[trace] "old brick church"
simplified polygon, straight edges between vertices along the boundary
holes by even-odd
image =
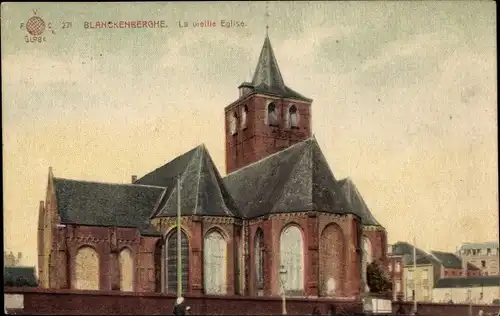
[[[312,133],[311,118],[312,100],[289,88],[282,77],[269,38],[266,36],[252,81],[239,85],[239,98],[225,108],[226,128],[226,177],[221,176],[204,145],[200,145],[140,178],[133,176],[131,185],[73,180],[55,177],[50,167],[45,202],[39,202],[38,257],[39,280],[42,287],[99,290],[175,293],[177,288],[177,251],[176,212],[179,200],[182,214],[181,227],[182,285],[184,293],[220,295],[280,295],[280,269],[288,296],[354,298],[366,289],[366,264],[372,260],[385,260],[387,243],[385,230],[372,215],[352,181],[336,179]],[[180,199],[178,195],[177,177],[180,177]]]

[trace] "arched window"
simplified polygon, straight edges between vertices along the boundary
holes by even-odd
[[[120,291],[133,291],[134,267],[132,255],[129,249],[125,248],[119,252],[119,259]]]
[[[244,106],[241,113],[241,129],[246,129],[247,127],[247,119],[248,109],[247,105],[244,105]]]
[[[290,128],[298,128],[299,126],[299,114],[296,106],[295,105],[291,105],[289,109],[288,117],[289,119],[289,124]]]
[[[367,280],[367,267],[372,261],[372,251],[371,244],[368,238],[366,237],[362,238],[363,242],[363,246],[362,265],[362,280],[365,285],[365,291],[369,291]]]
[[[177,261],[178,248],[177,241],[177,228],[175,228],[168,236],[166,240],[166,252],[165,250],[167,264],[166,275],[166,293],[176,293],[178,284]],[[184,231],[181,231],[181,274],[182,290],[184,294],[188,291],[189,273],[189,249],[188,238]]]
[[[254,263],[255,269],[255,280],[256,288],[260,290],[264,288],[264,244],[263,231],[259,228],[256,232],[254,240],[254,251],[255,265]]]
[[[280,238],[280,263],[286,270],[284,285],[286,292],[300,294],[304,289],[304,256],[302,232],[297,226],[291,225],[284,229]]]
[[[204,243],[204,284],[205,294],[209,294],[222,295],[226,294],[227,286],[227,245],[222,235],[217,231],[213,231],[205,236]]]
[[[229,120],[229,126],[231,135],[235,135],[237,132],[237,128],[238,124],[237,122],[238,120],[236,112],[234,112],[230,115]]]
[[[278,120],[277,111],[275,103],[274,104],[273,102],[269,104],[267,108],[267,112],[268,124],[272,126],[274,126],[278,125]]]
[[[84,290],[100,290],[100,276],[99,257],[97,252],[93,248],[88,246],[84,246],[78,250],[76,257],[75,272],[75,281],[74,288]]]
[[[345,259],[344,261],[345,245],[342,230],[338,225],[331,223],[325,227],[321,234],[320,245],[320,287],[320,296],[342,296],[343,285],[345,282]]]

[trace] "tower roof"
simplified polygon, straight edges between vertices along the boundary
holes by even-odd
[[[264,42],[251,83],[254,89],[254,91],[259,92],[275,94],[283,97],[287,97],[312,102],[312,100],[302,95],[285,85],[283,77],[281,73],[268,35],[266,35]]]

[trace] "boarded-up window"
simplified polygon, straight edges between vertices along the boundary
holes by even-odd
[[[166,241],[167,269],[167,279],[165,283],[167,285],[166,290],[167,293],[177,293],[178,280],[177,249],[178,248],[177,241],[177,231],[175,228],[168,236]],[[181,274],[182,290],[184,294],[188,291],[189,273],[189,248],[187,235],[181,230]]]
[[[288,293],[292,294],[304,291],[304,255],[302,234],[299,228],[295,226],[289,226],[281,233],[280,244],[280,263],[286,271],[284,278],[284,283],[285,289]]]
[[[119,261],[120,283],[120,291],[133,291],[134,267],[132,255],[129,249],[125,248],[119,252]]]
[[[254,242],[255,274],[256,289],[263,289],[264,285],[264,241],[263,232],[260,228],[256,232]]]
[[[328,224],[321,234],[320,245],[320,296],[340,296],[342,293],[342,287],[345,279],[344,276],[345,265],[344,258],[344,241],[341,228],[335,224]]]
[[[99,280],[100,276],[99,262],[99,258],[98,253],[92,248],[87,246],[79,249],[76,256],[75,273],[75,283],[74,288],[84,290],[100,290],[100,284]]]
[[[204,288],[206,294],[222,295],[226,294],[227,286],[227,247],[226,242],[221,234],[215,230],[205,236],[204,243]]]

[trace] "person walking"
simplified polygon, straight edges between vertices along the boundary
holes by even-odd
[[[177,298],[173,311],[173,315],[176,316],[186,316],[186,309],[185,302],[183,297],[178,297],[180,298]]]

